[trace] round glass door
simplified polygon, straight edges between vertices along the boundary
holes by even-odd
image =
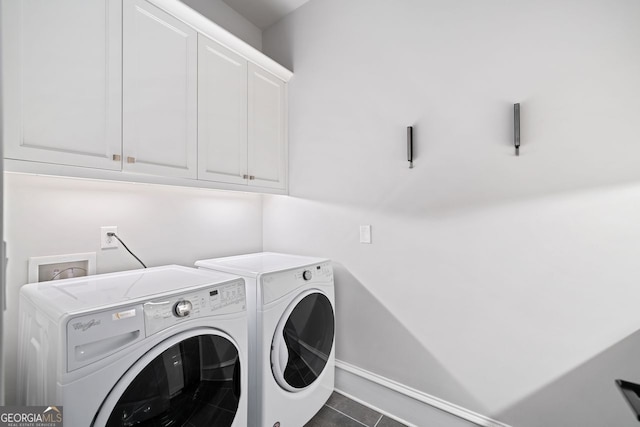
[[[272,351],[271,358],[273,374],[278,384],[286,390],[293,392],[300,391],[310,385],[320,376],[328,361],[333,346],[334,336],[334,314],[332,306],[328,298],[316,290],[297,299],[285,313],[276,330],[272,344]]]
[[[107,427],[129,427],[208,426],[227,427],[231,426],[238,408],[240,393],[240,361],[237,349],[232,342],[222,336],[207,334],[189,337],[169,347],[148,363],[129,384],[114,406],[106,424]]]

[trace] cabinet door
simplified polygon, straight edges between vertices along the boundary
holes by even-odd
[[[123,169],[128,171],[175,177],[197,178],[197,33],[190,27],[143,0],[125,0],[123,15]]]
[[[121,84],[122,9],[120,0],[95,0],[89,1],[67,0],[46,1],[26,0],[0,2],[2,51],[3,134],[6,158],[106,169],[121,169]]]
[[[272,188],[284,189],[286,185],[287,162],[286,141],[286,112],[285,83],[270,73],[253,64],[249,64],[249,71],[248,88],[249,94],[248,117],[248,169],[250,177],[249,185]]]
[[[241,184],[246,184],[248,180],[247,173],[247,61],[238,55],[200,34],[198,41],[198,179]]]

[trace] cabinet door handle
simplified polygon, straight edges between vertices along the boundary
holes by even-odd
[[[243,179],[247,179],[250,177],[246,174],[245,174],[243,175],[242,176]]]
[[[128,156],[127,159],[127,163],[131,163],[130,164],[137,162],[136,161],[135,157],[132,157]]]
[[[112,156],[113,161],[121,161],[121,155],[117,154],[113,154],[113,158]]]
[[[249,176],[249,180],[254,180],[255,178],[255,176],[251,175]]]

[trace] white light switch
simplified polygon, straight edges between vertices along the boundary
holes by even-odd
[[[360,243],[365,243],[370,244],[371,242],[371,225],[360,225]]]

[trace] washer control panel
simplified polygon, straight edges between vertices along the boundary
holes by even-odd
[[[246,310],[245,287],[244,279],[186,293],[151,300],[143,305],[146,335],[148,336],[175,325],[191,319],[234,313]]]

